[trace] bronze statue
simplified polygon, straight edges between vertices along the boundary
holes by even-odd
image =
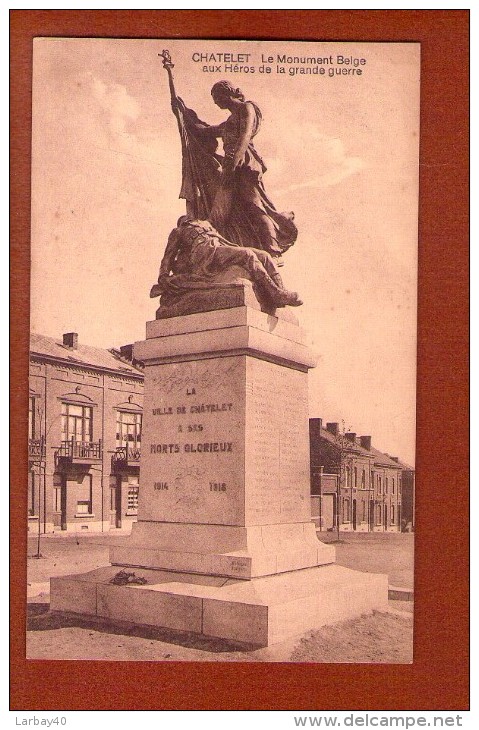
[[[215,278],[218,274],[235,266],[246,269],[251,279],[259,302],[273,307],[298,306],[302,304],[296,292],[291,292],[285,289],[280,275],[271,255],[265,251],[252,247],[245,247],[234,244],[222,237],[209,221],[182,216],[178,221],[177,226],[170,234],[165,252],[159,270],[158,283],[153,286],[149,296],[153,297],[162,296],[162,304],[174,303],[183,293],[195,289],[211,288],[215,286]]]
[[[278,212],[266,194],[262,179],[266,166],[254,146],[253,139],[259,131],[262,115],[255,102],[247,101],[241,91],[227,81],[216,82],[211,91],[214,102],[222,109],[226,109],[231,113],[226,121],[217,126],[211,126],[200,120],[194,111],[188,109],[176,93],[172,72],[173,64],[168,50],[160,54],[168,74],[172,108],[177,120],[181,138],[183,160],[181,198],[186,199],[187,214],[196,219],[210,220],[219,233],[230,242],[247,247],[252,245],[267,252],[277,259],[294,244],[297,236],[297,229],[293,221],[294,215]],[[217,154],[218,138],[223,142],[224,156]]]

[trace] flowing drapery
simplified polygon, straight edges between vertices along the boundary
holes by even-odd
[[[246,152],[244,163],[232,173],[226,175],[223,166],[225,158],[217,153],[217,137],[222,135],[222,129],[228,129],[231,143],[231,129],[227,122],[219,127],[212,127],[199,119],[194,111],[187,108],[180,98],[176,97],[173,108],[178,124],[182,148],[182,182],[180,197],[186,200],[187,214],[195,218],[212,220],[221,235],[238,245],[264,249],[276,258],[293,245],[298,234],[292,215],[278,212],[266,193],[262,179],[263,173],[267,168],[251,142]],[[216,198],[216,207],[222,197],[229,211],[220,224],[210,216]]]

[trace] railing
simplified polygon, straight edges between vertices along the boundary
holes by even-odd
[[[122,447],[118,447],[112,457],[113,464],[117,464],[122,463],[128,465],[128,464],[132,465],[139,464],[140,458],[140,448],[138,447],[120,446]]]
[[[45,445],[43,437],[39,439],[29,439],[29,446],[28,444],[29,452],[29,459],[35,459],[35,458],[39,459],[44,457],[46,452],[45,451]]]
[[[73,460],[80,461],[83,459],[90,460],[100,460],[102,457],[102,445],[101,441],[95,442],[75,441],[73,438],[69,441],[62,441],[60,448],[57,454],[60,457],[68,458]]]

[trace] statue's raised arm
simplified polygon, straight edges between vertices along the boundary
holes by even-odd
[[[186,200],[186,212],[194,218],[207,219],[210,214],[216,192],[219,188],[222,165],[222,157],[217,154],[217,129],[199,119],[195,112],[187,107],[176,92],[172,70],[174,66],[169,51],[164,49],[159,56],[163,61],[163,67],[167,70],[172,109],[177,120],[180,135],[182,151],[182,184],[179,197]]]
[[[169,86],[170,92],[172,109],[175,111],[178,102],[178,98],[176,92],[172,70],[174,67],[170,54],[168,50],[164,50],[157,55],[163,59],[163,66],[166,70],[168,75]]]

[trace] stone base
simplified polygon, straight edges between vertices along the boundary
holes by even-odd
[[[28,533],[38,535],[38,516],[28,516],[27,529]],[[40,527],[40,534],[53,533],[57,529],[52,522],[46,522],[45,524],[42,520]]]
[[[248,278],[248,273],[238,267],[234,267],[229,271],[219,275],[212,280],[210,285],[205,285],[200,288],[187,290],[175,296],[162,296],[160,306],[156,312],[156,319],[160,320],[200,313],[223,310],[246,306],[276,317],[297,323],[297,319],[289,307],[276,307],[257,291],[255,292],[252,282]]]
[[[236,641],[255,646],[268,646],[317,628],[376,610],[387,610],[388,602],[387,576],[357,572],[334,564],[245,581],[209,576],[199,576],[169,572],[135,569],[135,575],[146,579],[148,584],[119,586],[109,582],[118,571],[117,567],[104,567],[85,574],[51,578],[51,610],[99,617],[108,619],[195,633],[201,635]]]
[[[237,526],[142,522],[134,523],[131,535],[123,543],[111,547],[110,562],[115,565],[126,566],[138,566],[150,568],[248,579],[333,563],[335,559],[335,548],[318,541],[313,523],[276,524],[243,527]]]

